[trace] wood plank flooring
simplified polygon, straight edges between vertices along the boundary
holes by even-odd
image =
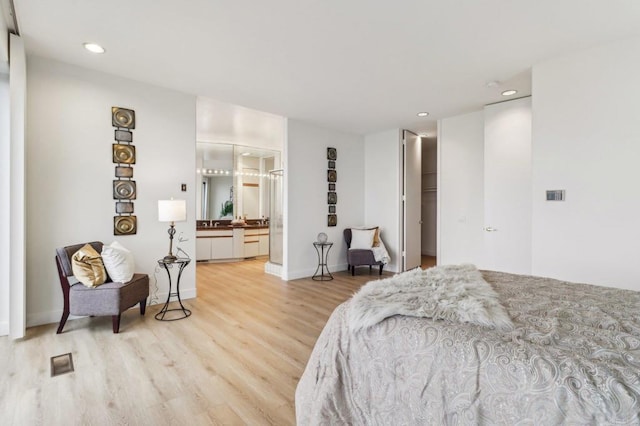
[[[83,318],[67,322],[64,334],[55,335],[57,324],[29,328],[25,339],[18,341],[0,338],[0,420],[2,425],[102,425],[125,424],[129,425],[210,424],[290,425],[295,423],[294,400],[295,389],[317,338],[334,308],[347,299],[365,283],[379,276],[362,267],[353,278],[347,271],[334,273],[334,281],[320,282],[304,279],[286,282],[263,272],[264,259],[236,263],[197,265],[197,299],[185,300],[185,306],[194,312],[190,318],[172,322],[161,322],[153,319],[161,305],[149,307],[145,317],[140,316],[137,307],[123,314],[120,335],[112,334],[110,317]],[[73,354],[75,372],[50,378],[49,357],[69,352]]]

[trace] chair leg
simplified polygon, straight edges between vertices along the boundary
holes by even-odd
[[[69,315],[69,311],[67,310],[65,310],[62,315],[56,334],[61,334],[64,326],[65,325]]]
[[[382,263],[379,268],[379,275],[382,275],[383,267]]]
[[[113,333],[119,333],[120,320],[121,316],[120,314],[116,315],[113,315],[112,318]]]
[[[144,300],[140,301],[140,314],[144,316],[145,315],[147,299],[145,298]]]
[[[369,271],[371,275],[372,269],[372,265],[369,265]]]
[[[352,276],[355,276],[355,265],[352,265],[352,270],[351,268]]]

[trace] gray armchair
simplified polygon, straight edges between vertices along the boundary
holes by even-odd
[[[343,232],[344,238],[347,245],[347,254],[348,268],[351,272],[353,277],[355,274],[355,268],[358,266],[368,266],[371,274],[372,266],[379,266],[379,275],[382,274],[384,264],[375,260],[372,250],[360,249],[351,249],[352,233],[351,228],[346,228]]]
[[[119,332],[121,313],[138,303],[140,304],[140,314],[145,315],[146,302],[149,292],[149,277],[145,274],[134,274],[133,278],[127,283],[111,282],[110,278],[103,284],[94,288],[89,288],[80,283],[70,284],[69,277],[73,276],[71,259],[76,252],[86,244],[84,243],[65,247],[57,248],[55,257],[64,299],[64,307],[57,334],[61,333],[70,314],[82,316],[112,316],[112,325],[114,334]],[[102,250],[103,242],[91,242],[90,244],[99,254]]]

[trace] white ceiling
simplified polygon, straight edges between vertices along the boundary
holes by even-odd
[[[530,65],[570,51],[640,34],[640,0],[395,0],[269,0],[190,0],[186,1],[152,0],[14,0],[21,32],[30,53],[214,99],[359,134],[400,127],[419,133],[433,132],[435,119],[474,110],[485,104],[501,100],[500,92],[508,88],[517,88],[522,96],[530,93]],[[105,55],[90,55],[81,47],[84,41],[95,41],[108,49]],[[503,83],[491,89],[484,85],[492,79]],[[427,119],[416,118],[417,111],[430,111]]]

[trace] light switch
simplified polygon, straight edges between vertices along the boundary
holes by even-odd
[[[182,192],[186,192],[187,190],[187,184],[183,183],[182,185],[181,183],[181,188]]]
[[[546,193],[546,200],[549,201],[564,201],[565,199],[565,190],[547,190]]]

